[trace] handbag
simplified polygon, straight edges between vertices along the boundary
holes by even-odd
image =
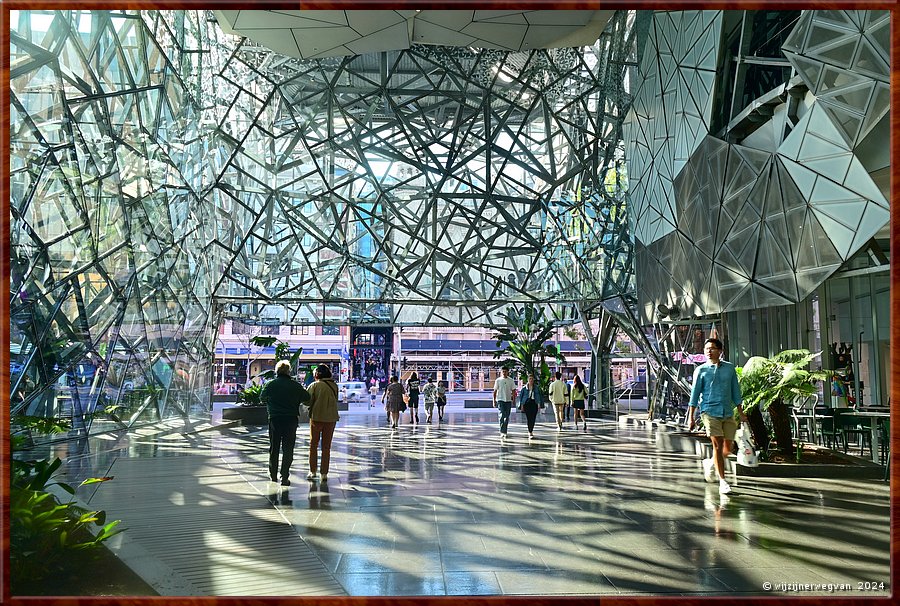
[[[745,467],[755,468],[759,466],[758,454],[755,449],[753,444],[751,431],[747,423],[742,423],[738,431],[735,435],[738,446],[737,463]]]

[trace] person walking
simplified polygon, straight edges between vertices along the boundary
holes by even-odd
[[[534,427],[538,410],[543,401],[543,396],[540,391],[539,387],[535,384],[535,378],[533,374],[529,374],[527,378],[527,383],[519,392],[518,396],[519,406],[526,416],[526,420],[530,439],[534,439]]]
[[[290,486],[289,473],[293,458],[299,421],[300,405],[310,400],[310,395],[305,388],[291,377],[291,366],[289,361],[280,359],[275,368],[275,378],[265,384],[260,395],[260,401],[266,405],[268,418],[269,440],[269,476],[272,482],[278,481],[279,463],[279,451],[281,454],[280,474],[282,486]]]
[[[567,387],[566,383],[562,379],[562,373],[558,371],[555,374],[555,380],[551,383],[549,391],[549,398],[554,407],[555,415],[558,427],[558,431],[562,431],[564,424],[564,409],[567,402],[567,397],[566,393]]]
[[[374,378],[373,378],[369,388],[370,400],[369,409],[374,408],[378,392],[378,388],[375,382]]]
[[[506,439],[507,435],[509,418],[511,411],[512,403],[515,399],[516,391],[515,381],[509,377],[509,370],[505,367],[501,367],[501,377],[496,378],[493,391],[493,407],[498,408],[499,415],[500,435],[501,439]]]
[[[437,385],[433,382],[433,378],[429,376],[427,382],[422,391],[424,401],[424,405],[426,413],[426,423],[431,423],[437,395]]]
[[[399,421],[401,411],[405,409],[405,404],[403,398],[405,394],[404,389],[397,376],[392,375],[382,397],[392,428],[397,428]]]
[[[444,411],[447,401],[447,385],[445,381],[438,381],[436,402],[438,410],[439,422],[443,421],[444,417]]]
[[[575,429],[578,430],[578,420],[580,415],[583,422],[583,429],[586,433],[587,427],[585,405],[587,390],[577,373],[574,377],[573,385],[570,392],[572,409],[574,410],[574,419]]]
[[[326,481],[329,470],[331,446],[336,423],[339,419],[338,408],[338,387],[332,377],[331,369],[326,364],[320,364],[314,371],[314,383],[309,387],[310,403],[309,407],[310,425],[309,466],[308,480],[316,480],[318,446],[320,439],[322,444],[321,463],[321,481]]]
[[[719,477],[719,493],[724,494],[731,492],[731,488],[725,478],[725,459],[731,452],[737,426],[734,416],[734,410],[738,411],[741,421],[746,422],[747,418],[741,407],[742,397],[736,371],[734,365],[721,359],[723,347],[722,342],[716,338],[708,338],[704,344],[704,353],[708,361],[695,369],[687,417],[687,427],[693,426],[695,411],[699,407],[702,421],[713,446],[713,457],[702,461],[704,476],[707,482],[715,482],[714,473]]]
[[[407,382],[407,391],[409,398],[408,404],[410,411],[410,420],[416,426],[419,422],[418,410],[420,383],[417,373],[414,371]]]

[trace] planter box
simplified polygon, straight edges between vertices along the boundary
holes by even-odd
[[[773,463],[761,462],[757,468],[749,468],[736,464],[738,475],[757,477],[784,477],[788,478],[801,477],[805,478],[812,477],[858,479],[883,479],[885,471],[884,467],[871,461],[824,448],[816,448],[816,450],[826,451],[838,458],[846,460],[846,464],[804,464],[801,457],[801,463]]]
[[[757,477],[837,478],[868,479],[881,479],[884,475],[884,467],[868,460],[821,448],[846,461],[846,464],[769,463],[761,462],[757,468],[749,468],[738,464],[733,456],[726,460],[726,468],[735,469],[738,476]],[[710,439],[702,433],[692,433],[681,431],[657,431],[656,442],[658,449],[673,452],[693,454],[699,458],[708,458],[712,456],[712,449]]]
[[[223,420],[237,420],[241,421],[242,425],[268,425],[268,418],[266,406],[236,406],[222,409]],[[309,417],[301,406],[300,417],[300,424],[309,423]]]

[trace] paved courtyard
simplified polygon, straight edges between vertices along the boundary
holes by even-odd
[[[138,436],[104,446],[98,442],[79,458],[83,465],[117,477],[94,491],[89,504],[106,509],[130,528],[116,539],[128,562],[164,595],[819,595],[886,596],[890,593],[888,484],[877,480],[738,478],[729,497],[720,497],[717,485],[704,483],[697,457],[660,450],[654,431],[592,419],[589,431],[557,431],[549,416],[540,416],[535,440],[528,441],[522,415],[514,415],[507,442],[498,439],[494,412],[453,412],[444,423],[388,429],[381,415],[345,415],[337,429],[328,483],[306,482],[306,433],[298,441],[292,486],[283,488],[267,480],[266,428],[238,427],[194,433]]]

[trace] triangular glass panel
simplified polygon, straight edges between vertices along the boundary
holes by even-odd
[[[813,157],[813,148],[824,156],[832,155],[851,150],[840,130],[836,127],[819,103],[813,106],[811,111],[812,115],[807,130],[807,137],[804,141],[798,159]],[[815,136],[819,140],[811,142],[808,140],[810,134]]]
[[[832,175],[837,179],[843,180],[849,168],[853,156],[852,152],[844,152],[828,156],[822,155],[811,142],[821,142],[815,137],[811,136],[806,138],[811,157],[805,158],[801,156],[799,160],[803,162],[804,166],[820,174],[827,174]]]
[[[847,30],[851,30],[859,29],[859,25],[855,20],[851,19],[851,11],[837,10],[816,10],[814,19],[818,22],[824,22]]]
[[[740,281],[742,282],[719,283],[718,294],[720,304],[719,310],[736,310],[750,307],[752,299],[749,281]]]
[[[797,70],[803,81],[811,91],[817,91],[820,85],[820,80],[825,64],[818,60],[793,53],[785,53],[791,63]]]
[[[802,53],[806,46],[806,39],[809,32],[809,28],[814,12],[812,11],[806,11],[801,14],[799,19],[782,45],[782,50],[797,53]]]
[[[756,283],[751,283],[750,289],[752,302],[744,308],[758,309],[764,307],[780,306],[798,302],[785,298],[780,294],[767,288],[760,284]]]
[[[795,275],[791,272],[786,274],[780,274],[762,277],[754,277],[760,287],[774,291],[776,296],[781,297],[790,302],[796,302],[801,300],[798,294],[797,283]]]
[[[784,263],[783,269],[786,271],[793,269],[793,260],[790,248],[790,240],[791,234],[788,232],[784,216],[778,216],[767,219],[761,232],[761,247],[778,248],[778,257],[782,258]]]
[[[797,272],[798,297],[803,300],[823,284],[823,282],[840,268],[840,263],[830,265],[818,266]]]
[[[819,97],[835,107],[839,107],[852,112],[862,115],[869,106],[872,94],[875,87],[875,82],[867,78],[865,81],[853,86],[832,90],[826,95]]]
[[[865,14],[870,11],[854,10],[848,10],[844,11],[841,11],[846,13],[846,18],[852,23],[852,27],[858,30],[862,31],[865,27],[864,23],[865,21]]]
[[[814,58],[819,58],[838,66],[846,68],[850,67],[856,44],[859,38],[856,32],[817,21],[814,21],[812,25],[804,54]]]
[[[786,221],[791,238],[791,244],[795,247],[791,254],[793,265],[797,267],[808,266],[815,262],[816,255],[813,245],[815,238],[811,225],[822,235],[820,227],[813,219],[810,223],[811,213],[799,210],[791,211],[786,217]]]
[[[777,152],[782,156],[796,161],[800,153],[805,135],[810,123],[811,111],[806,111],[778,148]]]
[[[870,42],[872,46],[885,62],[889,63],[890,59],[889,48],[890,50],[890,18],[888,17],[873,24],[870,18],[870,23],[863,31],[864,35]],[[881,12],[879,11],[866,11],[867,13],[872,12]],[[888,15],[890,13],[884,12]]]
[[[848,111],[842,107],[831,105],[830,99],[822,98],[820,102],[821,107],[829,117],[831,122],[837,127],[846,145],[852,148],[856,144],[862,123],[862,116]]]
[[[880,122],[887,113],[890,107],[890,89],[887,84],[879,82],[876,85],[869,107],[866,109],[864,121],[859,136],[859,140],[865,138]]]
[[[889,204],[884,195],[875,183],[858,158],[854,157],[852,161],[845,180],[843,184],[844,187],[854,192],[886,209],[889,208]]]
[[[771,162],[773,157],[771,153],[739,145],[733,145],[731,149],[740,156],[743,161],[748,165],[755,174],[759,175],[763,174]]]
[[[888,82],[890,69],[888,62],[882,55],[882,54],[874,49],[869,40],[863,37],[860,40],[858,51],[853,61],[853,70],[872,77],[883,82]]]
[[[814,209],[815,214],[822,229],[828,236],[842,258],[848,258],[854,234],[854,230],[835,220],[828,215],[819,211],[819,209]]]
[[[805,208],[808,200],[812,193],[816,181],[819,177],[816,173],[786,158],[778,157],[779,179],[781,186],[782,202],[786,212],[798,207]]]
[[[890,222],[890,212],[886,209],[872,203],[868,203],[860,220],[859,225],[854,236],[851,251],[854,252],[861,248],[879,231]]]

